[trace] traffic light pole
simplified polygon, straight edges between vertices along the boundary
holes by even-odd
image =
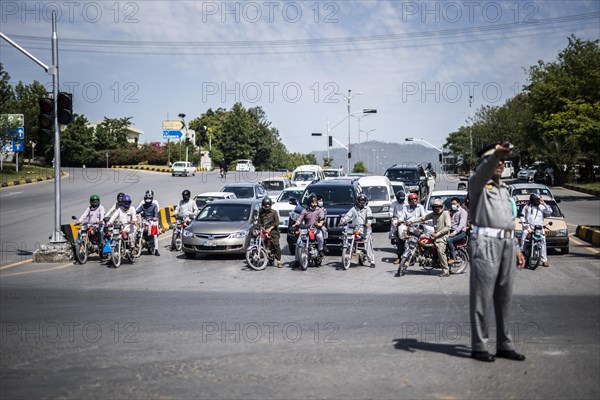
[[[58,42],[56,28],[56,11],[52,11],[52,36],[51,40],[52,50],[52,65],[49,67],[16,43],[0,32],[0,37],[10,44],[37,64],[43,68],[45,72],[52,75],[54,106],[54,133],[55,137],[54,146],[54,170],[55,213],[54,230],[51,236],[51,242],[61,243],[66,242],[65,238],[60,229],[61,224],[60,171],[61,160],[60,155],[60,135],[57,112],[58,84],[59,86],[58,71]]]

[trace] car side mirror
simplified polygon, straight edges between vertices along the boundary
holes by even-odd
[[[296,206],[298,205],[298,200],[295,198],[293,197],[289,199],[289,204]]]

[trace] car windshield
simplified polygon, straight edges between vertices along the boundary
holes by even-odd
[[[396,193],[400,190],[404,191],[406,190],[404,186],[402,185],[396,185],[392,184],[392,186],[394,193]]]
[[[248,164],[249,162],[249,160],[239,160],[238,159],[237,164]]]
[[[544,200],[545,204],[550,206],[552,208],[552,212],[551,217],[562,217],[562,214],[558,206],[555,201],[549,200]],[[522,217],[522,214],[523,208],[530,202],[527,200],[520,200],[522,201],[517,201],[518,215]]]
[[[293,197],[297,199],[302,195],[303,191],[304,190],[298,190],[294,191],[290,190],[291,191],[283,191],[279,196],[277,200],[277,202],[285,202],[287,203],[291,197]]]
[[[340,176],[340,172],[336,170],[324,170],[324,175],[327,177],[338,177]]]
[[[418,175],[416,170],[398,170],[393,169],[386,171],[385,175],[388,179],[392,181],[415,182],[419,181]]]
[[[265,181],[261,184],[266,190],[271,191],[277,191],[282,190],[284,189],[284,185],[283,181]]]
[[[195,199],[197,207],[200,209],[201,208],[205,205],[211,202],[216,199],[222,199],[222,197],[204,196],[197,196]]]
[[[511,194],[514,196],[519,195],[526,195],[535,193],[548,196],[553,197],[549,189],[543,188],[514,188]]]
[[[390,200],[389,198],[388,189],[384,186],[363,186],[363,191],[369,200],[370,201],[385,201]]]
[[[432,211],[431,205],[434,199],[440,199],[443,201],[444,205],[444,209],[449,210],[451,207],[451,201],[453,197],[457,197],[461,200],[461,204],[464,204],[466,195],[458,194],[453,194],[449,195],[439,195],[431,196],[428,202],[428,206],[427,211]]]
[[[322,187],[306,190],[302,200],[302,204],[306,204],[306,199],[310,193],[314,193],[318,195],[322,195],[323,199],[324,207],[332,206],[345,205],[353,205],[355,202],[354,192],[352,186],[342,186],[340,187]]]
[[[185,163],[181,162],[177,162],[173,164],[173,167],[184,167],[185,165]]]
[[[236,196],[238,198],[253,198],[254,196],[254,191],[252,187],[236,186],[226,186],[220,191],[225,192],[233,192]]]
[[[315,173],[313,172],[299,172],[298,174],[297,172],[294,178],[294,181],[311,181],[315,179]]]
[[[240,204],[219,204],[219,202],[207,204],[200,212],[195,221],[247,221],[250,216],[250,205]]]

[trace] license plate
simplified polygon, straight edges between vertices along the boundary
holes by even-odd
[[[209,241],[205,241],[202,245],[206,247],[216,247],[218,244],[215,242]]]

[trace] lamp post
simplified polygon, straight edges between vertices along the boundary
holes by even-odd
[[[443,172],[443,150],[437,147],[425,140],[420,138],[415,138],[409,137],[404,139],[406,140],[404,141],[419,141],[424,143],[437,150],[440,154],[442,158],[442,163],[441,168]]]
[[[359,142],[360,140],[360,132],[365,132],[366,134],[367,140],[366,140],[368,144],[369,140],[369,133],[376,130],[377,129],[371,129],[367,131],[363,130],[359,130]],[[367,170],[369,165],[370,154],[368,150],[367,151]]]
[[[341,93],[336,93],[336,95],[340,95],[344,96],[344,100],[347,100],[347,107],[348,129],[348,159],[347,163],[348,173],[350,170],[350,159],[351,153],[350,155],[351,133],[351,123],[350,119],[351,113],[351,99],[357,96],[358,95],[362,94],[362,92],[356,92],[353,96],[351,93],[351,89],[348,89],[348,93],[347,96]]]
[[[360,126],[360,122],[363,117],[368,116],[371,114],[375,114],[377,113],[377,109],[363,109],[362,113],[359,115],[354,115],[355,118],[357,118],[358,132],[358,147],[357,145],[358,158],[359,162],[361,157],[360,144],[361,142],[360,137],[360,133],[361,131]]]

